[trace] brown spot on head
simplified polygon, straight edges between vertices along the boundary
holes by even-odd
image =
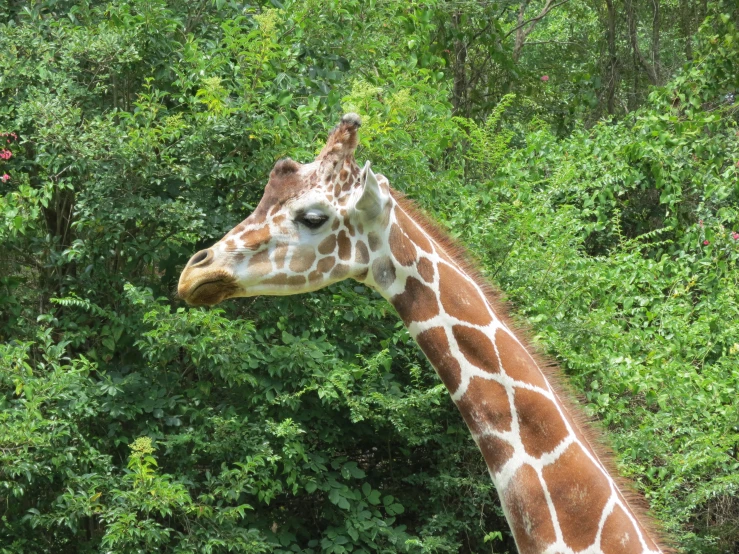
[[[335,231],[339,228],[340,222],[338,218],[335,218],[332,224],[331,228],[334,232]]]
[[[291,271],[297,273],[301,273],[306,271],[312,267],[314,260],[315,262],[316,255],[313,247],[306,245],[298,246],[294,251],[289,266]]]
[[[365,281],[368,274],[369,269],[370,268],[366,267],[356,275],[355,274],[354,279],[358,281],[363,282]]]
[[[342,169],[340,173],[339,178],[342,182],[346,180],[349,174],[350,173],[346,170],[348,169]]]
[[[336,235],[332,234],[326,237],[322,240],[318,246],[318,252],[325,255],[333,252],[336,246]]]
[[[568,436],[564,420],[556,408],[555,404],[540,393],[522,388],[516,387],[514,397],[514,403],[519,419],[521,441],[527,453],[538,458],[543,454],[551,451]]]
[[[233,259],[235,264],[237,264],[243,261],[246,257],[246,256],[243,252],[239,252],[239,253],[234,254]]]
[[[382,288],[386,289],[394,283],[396,276],[395,266],[388,256],[379,258],[374,261],[372,265],[372,273],[375,283]]]
[[[420,275],[426,282],[430,283],[433,281],[435,272],[434,269],[433,264],[428,258],[422,257],[417,261],[417,269]]]
[[[415,261],[417,256],[415,247],[411,241],[406,236],[398,225],[393,223],[391,227],[389,238],[389,244],[392,254],[399,263],[404,266],[411,266]]]
[[[544,376],[537,366],[534,360],[528,353],[505,329],[500,328],[496,331],[495,340],[498,350],[503,371],[511,378],[544,389],[548,388]]]
[[[599,525],[600,516],[611,494],[609,482],[602,472],[586,455],[578,443],[574,443],[553,463],[543,468],[542,475],[547,485],[560,525],[564,542],[575,551],[580,551],[594,543]]]
[[[237,246],[234,240],[232,239],[228,239],[225,243],[225,250],[228,252],[232,252],[236,250]]]
[[[306,277],[302,275],[297,275],[289,276],[283,273],[279,273],[273,277],[264,280],[263,283],[281,286],[298,286],[306,284]]]
[[[275,249],[274,259],[276,268],[281,270],[284,266],[286,256],[289,250],[288,245],[283,243],[278,243]]]
[[[463,321],[482,326],[487,325],[491,322],[492,318],[488,311],[488,304],[479,289],[457,271],[445,264],[440,263],[438,267],[440,280],[439,286],[441,302],[447,314]]]
[[[498,360],[493,344],[486,334],[475,328],[459,325],[454,325],[452,329],[457,345],[467,361],[479,368],[494,373],[499,373],[500,371]]]
[[[510,403],[505,387],[496,381],[476,376],[471,378],[467,390],[457,404],[460,411],[471,431],[475,434],[482,434],[489,430],[506,431],[510,429],[512,420]]]
[[[253,230],[247,231],[240,236],[244,244],[245,248],[255,250],[268,242],[271,238],[270,229],[266,225]]]
[[[329,256],[320,259],[317,265],[317,270],[324,273],[328,272],[334,266],[335,262],[335,257]]]
[[[308,275],[308,279],[310,283],[313,283],[321,279],[323,275],[322,272],[317,269],[313,271]]]
[[[240,223],[230,231],[229,235],[237,235],[242,232],[245,228],[244,224]]]
[[[428,238],[418,225],[407,216],[400,206],[396,206],[395,211],[395,216],[398,223],[412,242],[422,250],[428,253],[432,253],[432,247]]]
[[[264,250],[252,256],[248,264],[248,268],[251,273],[256,276],[265,276],[272,272],[272,265],[269,260],[269,250]]]
[[[363,241],[359,240],[355,246],[355,261],[360,264],[367,264],[369,261],[369,253],[367,247]]]
[[[368,239],[370,250],[373,252],[378,251],[381,246],[381,240],[378,234],[371,230],[368,234]]]
[[[482,453],[488,467],[494,474],[500,471],[505,463],[514,455],[514,449],[510,444],[495,436],[491,435],[487,435],[479,438],[478,443],[479,448]]]
[[[338,246],[338,255],[341,260],[346,260],[350,259],[351,255],[351,242],[346,232],[342,229],[339,233],[337,238]]]
[[[556,541],[556,535],[549,511],[544,490],[534,469],[529,465],[524,465],[517,470],[506,489],[501,496],[506,508],[513,533],[519,552],[524,553],[536,553],[545,551],[546,547]]]
[[[354,236],[355,232],[354,227],[352,224],[348,215],[346,215],[343,220],[344,224],[348,231],[350,236]]]
[[[434,327],[419,334],[415,339],[433,366],[451,394],[455,392],[459,386],[461,381],[461,369],[458,361],[454,358],[450,352],[448,340],[445,330],[441,327]]]
[[[349,266],[345,264],[337,264],[332,270],[330,275],[331,279],[336,280],[340,280],[346,277],[349,271]]]
[[[638,537],[637,531],[632,522],[624,511],[620,506],[615,506],[612,512],[606,520],[602,533],[600,546],[603,554],[641,554],[643,550]]]
[[[296,162],[289,158],[285,158],[278,161],[275,165],[270,174],[270,179],[280,179],[290,175],[298,172],[301,166]]]
[[[339,182],[335,183],[333,191],[334,196],[338,199],[341,194],[341,187]]]
[[[287,275],[284,273],[279,273],[263,281],[266,284],[270,284],[282,286],[287,284]]]
[[[420,322],[425,321],[439,314],[439,307],[436,295],[433,290],[419,280],[413,277],[408,277],[406,280],[405,291],[394,296],[391,301],[406,325],[414,321]]]

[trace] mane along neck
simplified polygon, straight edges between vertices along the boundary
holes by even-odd
[[[401,194],[391,190],[394,201],[385,236],[392,256],[374,261],[372,269],[377,288],[388,298],[450,392],[486,462],[521,553],[564,552],[625,553],[666,552],[655,544],[657,535],[638,495],[630,494],[612,465],[610,452],[602,446],[573,401],[569,390],[562,386],[557,368],[539,356],[521,331],[515,331],[506,308],[495,291],[469,261],[463,249]],[[384,289],[378,267],[386,269],[390,260],[395,279]]]

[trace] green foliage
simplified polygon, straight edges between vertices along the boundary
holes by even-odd
[[[356,110],[364,117],[358,159],[367,159],[465,241],[533,325],[538,339],[561,363],[615,444],[623,472],[633,477],[686,552],[726,552],[736,543],[739,423],[736,419],[737,357],[739,226],[736,59],[739,40],[731,15],[710,20],[700,29],[692,63],[664,86],[653,89],[644,108],[618,120],[595,124],[584,107],[595,85],[584,73],[595,63],[577,54],[578,86],[554,77],[544,89],[537,77],[558,52],[518,67],[494,39],[510,27],[509,14],[490,21],[490,6],[475,3],[458,27],[449,26],[448,2],[350,1],[243,4],[236,1],[91,3],[71,1],[0,6],[0,139],[0,215],[0,552],[513,552],[513,544],[480,455],[450,400],[391,309],[379,296],[349,281],[304,297],[237,300],[211,310],[185,308],[171,296],[181,268],[193,252],[217,239],[253,209],[276,158],[312,159],[341,110]],[[482,36],[496,65],[487,88],[470,88],[468,119],[456,104],[449,50],[478,33],[468,22],[491,21]],[[594,32],[592,8],[576,1],[567,8],[584,22],[581,36]],[[523,83],[533,75],[538,81],[507,97],[503,77]],[[561,15],[547,32],[565,32]]]

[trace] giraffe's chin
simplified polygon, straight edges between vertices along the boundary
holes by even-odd
[[[232,279],[219,278],[198,283],[188,289],[182,290],[184,288],[180,286],[179,296],[189,304],[195,306],[212,306],[217,304],[230,297],[234,296],[238,288]]]

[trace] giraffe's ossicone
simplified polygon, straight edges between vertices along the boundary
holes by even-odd
[[[468,265],[451,240],[401,195],[391,189],[386,178],[373,172],[368,161],[361,169],[354,158],[360,119],[356,114],[347,114],[332,132],[317,159],[305,165],[286,158],[276,163],[256,210],[212,247],[194,254],[181,274],[177,293],[191,305],[214,305],[228,298],[259,295],[287,295],[312,291],[349,277],[365,283],[390,301],[450,392],[485,459],[520,552],[559,554],[641,554],[663,552],[648,518],[636,500],[623,492],[617,474],[597,449],[588,428],[566,394],[562,393],[555,373],[544,371],[529,347],[510,327],[506,314],[480,275]]]

